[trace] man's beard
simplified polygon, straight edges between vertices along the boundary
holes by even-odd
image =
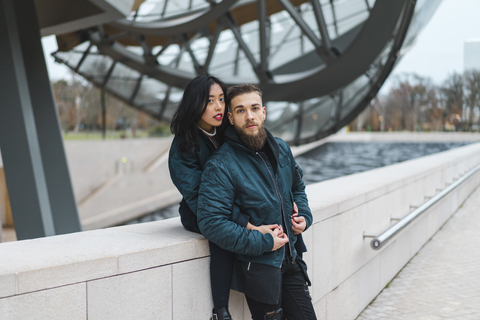
[[[238,136],[244,145],[248,148],[254,151],[258,151],[262,149],[266,141],[267,135],[265,128],[263,123],[259,124],[255,122],[247,122],[244,127],[245,128],[252,124],[256,124],[258,127],[258,133],[254,135],[250,135],[246,133],[243,129],[235,125],[234,124],[234,128]]]

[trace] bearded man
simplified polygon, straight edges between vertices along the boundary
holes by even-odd
[[[298,235],[305,231],[312,223],[312,215],[308,205],[301,169],[297,165],[289,147],[283,140],[273,137],[264,126],[266,111],[262,101],[262,93],[258,87],[247,84],[230,87],[227,94],[228,115],[231,125],[225,132],[225,143],[211,157],[205,166],[199,192],[197,215],[199,227],[204,236],[224,249],[236,253],[235,272],[233,279],[237,279],[239,285],[233,287],[245,293],[246,299],[254,320],[280,320],[285,318],[291,320],[311,320],[316,319],[308,288],[309,282],[305,263],[296,252],[295,245]],[[252,225],[279,225],[269,234],[253,239],[252,232],[233,223],[237,210],[247,215]],[[293,216],[289,215],[294,209],[294,202],[298,207],[298,213]]]

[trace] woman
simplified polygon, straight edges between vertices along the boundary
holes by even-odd
[[[179,210],[182,224],[189,231],[200,233],[196,218],[198,191],[204,166],[210,156],[223,142],[223,133],[228,123],[225,114],[225,100],[226,88],[222,81],[212,76],[198,76],[187,85],[182,99],[173,117],[171,125],[171,131],[175,136],[169,154],[169,166],[171,179],[183,197]],[[228,303],[234,254],[224,250],[213,243],[209,242],[211,256],[210,265],[211,285],[214,307],[212,319],[227,320],[232,319],[228,311]],[[236,223],[250,230],[257,230],[265,234],[278,225],[272,225],[256,227],[248,223],[248,217],[239,212]]]

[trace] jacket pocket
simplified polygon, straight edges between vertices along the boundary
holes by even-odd
[[[279,162],[280,166],[283,167],[284,167],[290,163],[289,157],[285,156],[281,157],[280,155]]]

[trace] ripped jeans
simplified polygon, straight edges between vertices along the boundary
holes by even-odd
[[[264,320],[266,312],[271,312],[282,308],[284,317],[289,320],[317,320],[315,312],[312,304],[307,282],[309,282],[306,272],[306,267],[304,263],[298,256],[294,264],[288,258],[283,261],[281,269],[282,278],[281,295],[279,304],[273,305],[262,303],[245,296],[252,315],[252,320]]]

